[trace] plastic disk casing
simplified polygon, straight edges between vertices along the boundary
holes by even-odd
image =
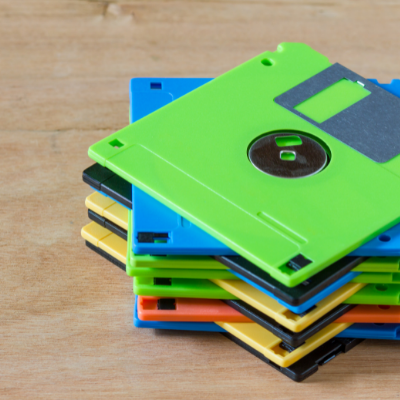
[[[82,228],[81,235],[86,241],[90,243],[94,246],[99,248],[117,260],[125,265],[126,263],[126,256],[127,242],[117,235],[113,233],[107,229],[101,226],[95,222],[92,222]]]
[[[246,303],[250,305],[257,310],[273,319],[286,328],[294,332],[299,332],[306,328],[326,314],[365,286],[365,284],[357,283],[348,283],[334,293],[327,297],[306,313],[301,315],[292,313],[292,312],[267,295],[259,291],[245,282],[241,281],[223,280],[211,280],[217,285]]]
[[[215,279],[227,279],[231,278],[231,274],[228,270],[220,269],[208,269],[204,268],[190,269],[145,268],[145,267],[132,268],[131,264],[126,264],[127,242],[118,235],[94,222],[92,222],[81,229],[81,233],[82,237],[93,246],[97,247],[114,259],[125,265],[130,265],[126,268],[128,275],[139,277],[144,277],[152,279],[159,278],[175,279],[176,275],[180,279],[196,279],[200,280]],[[109,261],[113,261],[106,256]],[[102,253],[98,252],[99,254],[103,255]]]
[[[384,273],[388,272],[392,273],[396,272],[400,272],[400,257],[371,257],[366,261],[357,266],[353,271],[360,272],[377,272]]]
[[[228,255],[235,254],[235,252],[201,229],[167,207],[151,196],[132,185],[132,206],[134,218],[132,248],[134,254],[171,255]],[[210,81],[210,78],[133,78],[130,84],[130,122],[133,123],[195,89]]]
[[[93,221],[103,227],[120,237],[124,240],[127,241],[128,235],[127,231],[122,228],[116,224],[110,221],[89,209],[88,210],[88,215],[89,219]]]
[[[225,300],[226,299],[237,299],[237,297],[216,285],[209,280],[199,279],[162,278],[151,278],[133,277],[133,290],[136,295],[159,297],[173,297],[194,298],[217,299]]]
[[[157,277],[161,278],[165,277],[169,278],[176,277],[180,278],[203,279],[238,279],[229,272],[227,268],[209,257],[196,257],[197,264],[191,260],[190,264],[195,267],[190,269],[185,269],[185,257],[173,256],[166,257],[140,256],[138,261],[134,255],[128,253],[128,262],[126,262],[126,237],[131,238],[126,233],[131,221],[130,210],[122,206],[111,199],[96,192],[86,198],[86,205],[89,209],[89,216],[94,222],[90,224],[82,229],[82,235],[88,242],[92,244],[91,248],[110,261],[122,268],[120,262],[127,265],[126,272],[131,276]],[[155,265],[152,259],[157,259],[156,264],[159,268],[149,268]],[[96,224],[101,225],[104,229],[97,228]],[[92,246],[98,247],[101,251],[95,250]],[[181,268],[176,269],[176,264]],[[103,252],[107,252],[106,256]]]
[[[132,201],[131,184],[100,165],[96,164],[85,171],[83,175],[84,181],[104,194],[114,199],[127,207],[132,207]],[[381,256],[400,255],[400,224],[396,226],[357,249],[352,253],[355,255],[368,255]],[[154,110],[154,104],[158,107],[165,105],[160,99],[164,97],[169,102],[174,96],[164,96],[159,92],[151,87],[154,79],[146,78],[133,79],[131,85],[131,100],[132,94],[136,89],[145,96],[145,101],[136,106],[140,107],[136,113],[136,117],[141,118]],[[175,78],[177,79],[161,79],[155,78],[159,83],[171,93],[177,92],[179,96],[193,89],[193,85],[198,84],[203,84],[209,80],[205,79]],[[104,220],[100,220],[99,217],[89,212],[89,217],[105,227],[125,239],[125,232],[118,228],[110,221]],[[376,80],[371,80],[376,84],[397,96],[400,94],[400,80],[394,80],[389,84],[379,84]],[[150,197],[155,202],[160,210],[164,209],[166,219],[182,221],[184,219],[165,206]],[[157,226],[154,231],[162,231],[162,228]],[[159,246],[158,242],[150,245],[154,247]],[[141,94],[137,94],[134,99],[140,98]],[[145,209],[151,212],[148,205]],[[142,192],[144,196],[149,196]],[[147,218],[143,218],[144,223]],[[399,271],[397,267],[394,271]],[[186,242],[189,238],[185,238]]]
[[[83,172],[83,181],[105,196],[114,200],[118,203],[128,208],[132,208],[132,197],[131,184],[108,169],[98,164],[94,164]],[[351,253],[352,256],[398,257],[400,254],[400,223],[384,233],[371,240],[371,241],[360,247]],[[399,80],[395,80],[390,84],[378,84],[386,88],[396,84],[397,88]],[[167,207],[163,206],[169,212],[176,214]],[[111,175],[112,179],[107,179],[103,177],[109,178]],[[154,243],[156,246],[160,243]],[[392,270],[384,272],[392,272]]]
[[[252,281],[232,270],[230,271],[243,281],[249,284],[255,288],[277,300],[281,304],[288,308],[295,313],[301,314],[329,295],[348,282],[372,284],[381,283],[388,283],[399,282],[400,273],[378,272],[350,272],[342,277],[310,299],[298,306],[293,306],[290,304],[283,301],[264,288],[258,285]],[[292,289],[297,289],[298,287],[294,288],[287,288],[286,292],[288,292]]]
[[[171,330],[183,330],[196,331],[219,332],[224,332],[223,328],[222,328],[213,322],[186,322],[164,321],[141,320],[138,316],[137,299],[136,300],[134,308],[133,322],[135,327],[140,328],[164,329]]]
[[[284,327],[271,318],[255,309],[249,305],[241,301],[235,300],[224,300],[173,298],[150,297],[138,296],[137,299],[138,315],[141,320],[187,322],[213,322],[217,321],[230,322],[253,322],[258,324],[272,333],[286,343],[295,348],[300,346],[308,339],[330,324],[338,320],[338,318],[356,306],[352,305],[339,305],[305,329],[298,333],[295,333]]]
[[[371,339],[394,340],[400,340],[400,324],[378,324],[354,324],[345,331],[338,334],[338,337],[347,337],[365,339]]]
[[[292,287],[302,282],[399,222],[397,203],[400,194],[398,156],[400,150],[394,138],[398,126],[400,102],[398,98],[338,64],[331,65],[326,57],[303,44],[286,43],[279,46],[277,51],[264,53],[213,80],[122,130],[92,146],[89,150],[90,157],[162,202],[286,285]],[[248,156],[249,147],[259,138],[276,131],[301,133],[316,143],[320,142],[331,156],[329,163],[322,171],[304,179],[283,179],[262,172],[251,163]],[[345,86],[363,92],[363,99],[342,107],[348,97],[340,92],[334,101],[343,108],[319,122],[294,108],[299,104],[324,93],[332,94],[332,90],[323,90],[347,80]],[[327,111],[324,100],[311,109],[320,116]],[[333,214],[326,209],[335,209]]]
[[[293,313],[300,314],[308,310],[327,297],[333,293],[347,283],[354,280],[362,272],[351,272],[343,276],[336,281],[332,284],[315,295],[308,300],[304,302],[297,306],[293,306],[293,305],[282,300],[280,298],[264,288],[258,285],[252,281],[239,274],[232,270],[232,274],[236,275],[236,277],[245,282],[261,292],[269,296],[278,302],[285,307],[291,310]],[[298,285],[302,287],[288,288],[284,291],[289,293],[291,289],[303,289],[303,285]]]
[[[222,265],[209,257],[200,256],[196,257],[192,256],[150,256],[146,255],[138,256],[134,255],[128,249],[127,271],[128,275],[135,276],[166,278],[212,279],[225,279],[240,278],[270,296],[295,313],[302,313],[306,311],[352,278],[354,282],[375,283],[396,281],[399,274],[390,272],[375,273],[371,272],[365,272],[357,276],[361,272],[353,272],[357,270],[374,271],[378,270],[391,271],[398,271],[399,258],[371,258],[357,266],[354,271],[344,276],[309,300],[296,307],[281,300],[278,296],[290,299],[295,303],[309,296],[318,285],[315,281],[322,272],[316,275],[308,285],[301,285],[295,288],[288,288],[267,276],[260,276],[259,279],[264,279],[264,287],[267,283],[272,292],[267,291],[239,274],[233,275]],[[115,236],[123,237],[124,228],[129,227],[132,220],[130,211],[118,204],[96,192],[87,197],[86,204],[89,208],[89,215],[97,224],[102,217],[106,230],[98,229],[94,231],[95,225],[86,226],[82,232],[87,241],[92,244],[92,249],[121,268],[125,269],[125,241]],[[214,269],[221,269],[224,271],[209,271]],[[148,266],[157,266],[157,268],[148,268]],[[253,276],[257,273],[252,269]],[[188,265],[193,268],[185,269]],[[192,260],[196,259],[197,263]],[[96,250],[93,246],[97,246]]]
[[[241,272],[246,273],[252,279],[248,279],[234,271],[231,271],[257,288],[268,294],[295,313],[301,313],[355,277],[354,272],[365,271],[399,271],[399,258],[372,258],[360,264],[353,269],[353,273],[342,276],[324,290],[320,290],[326,283],[330,268],[336,270],[336,276],[338,267],[348,269],[359,262],[356,258],[350,259],[348,266],[344,262],[345,258],[332,265],[319,273],[306,285],[300,285],[294,288],[289,288],[281,284],[260,269],[240,257],[219,257],[226,260],[225,264]],[[140,256],[134,255],[128,246],[127,274],[134,277],[136,270],[138,276],[155,276],[160,275],[155,270],[143,268],[139,270],[135,267],[179,268],[212,269],[226,269],[208,257],[200,256],[196,257],[168,256],[161,257],[144,255]],[[88,198],[87,203],[89,209],[89,217],[119,236],[125,238],[124,229],[117,226],[116,222],[125,228],[127,223],[118,215],[112,216],[111,220],[106,219],[102,216],[94,214],[94,210],[109,217],[113,210],[124,209],[119,205],[107,208],[112,200],[97,193],[95,193]],[[371,283],[396,281],[397,276],[383,275],[373,275],[363,274],[359,281]],[[192,274],[188,271],[180,273],[164,271],[163,276],[179,277],[204,278],[204,273]],[[234,277],[224,274],[212,277],[224,279],[230,279]],[[264,287],[259,286],[254,282],[262,283]],[[314,292],[318,294],[310,298]],[[334,273],[329,279],[335,278]]]
[[[383,305],[400,305],[400,284],[369,284],[346,300],[344,302],[348,304],[360,304]]]
[[[400,252],[400,233],[388,235],[389,231],[385,232],[386,237],[377,238],[379,243],[378,242],[374,248],[371,244],[369,254],[376,257],[370,259],[353,269],[353,271],[382,272],[399,272],[400,270],[399,264],[400,260],[398,256]],[[92,182],[97,175],[103,175],[114,174],[106,168],[99,165],[100,164],[96,164],[84,171],[94,171],[96,172],[91,172],[90,183],[92,187],[100,186],[100,182],[96,185]],[[193,268],[197,261],[197,257],[193,259],[190,257],[187,258],[188,267]],[[106,194],[103,190],[102,194],[116,201],[117,203],[121,203],[114,197],[109,194],[113,192],[110,187]],[[119,186],[131,186],[126,180],[124,183]],[[392,233],[396,227],[400,230],[400,224],[390,230]],[[376,241],[373,240],[360,248],[360,249]],[[125,202],[131,201],[131,195],[129,198],[125,198]],[[392,82],[390,86],[400,81],[397,80]],[[85,180],[85,182],[89,180],[88,176]],[[120,192],[118,196],[124,196]],[[382,84],[379,86],[387,86]],[[193,265],[189,265],[191,261]],[[122,178],[115,176],[122,180]],[[356,250],[353,254],[357,252]]]
[[[220,300],[208,299],[169,298],[137,296],[138,317],[142,320],[155,321],[197,322],[213,322],[217,321],[236,322],[251,322],[253,321]]]
[[[260,292],[244,282],[228,280],[216,280],[218,285],[206,280],[184,279],[176,279],[134,278],[134,291],[135,295],[162,297],[167,297],[206,298],[228,300],[239,300],[239,298],[259,311],[273,319],[286,328],[294,332],[299,332],[306,328],[318,320],[364,286],[364,284],[349,283],[319,303],[307,313],[299,315],[292,312],[268,296]]]
[[[270,296],[295,313],[302,313],[358,275],[360,272],[351,272],[343,276],[341,274],[357,266],[364,259],[355,257],[346,257],[315,276],[307,285],[302,284],[294,288],[289,288],[277,281],[254,265],[252,269],[253,275],[257,274],[261,275],[257,281],[263,283],[263,288],[257,286],[251,281],[248,282],[253,285]],[[131,234],[128,239],[127,268],[127,274],[131,276],[189,278],[189,271],[171,271],[171,268],[225,268],[222,263],[216,262],[213,258],[205,256],[179,256],[169,255],[161,256],[140,255],[134,254],[131,249],[130,240],[134,240]],[[229,257],[229,263],[224,263],[229,267],[234,268],[243,272],[243,268],[234,266],[232,260],[242,259],[242,257]],[[221,279],[245,279],[232,269],[229,273],[231,277],[227,276]],[[162,272],[156,271],[151,271],[148,267],[162,268],[169,269]],[[133,212],[130,216],[129,227],[134,226]],[[333,283],[326,287],[328,281],[333,278]],[[248,262],[244,267],[248,267]],[[129,228],[130,233],[133,229]]]
[[[335,321],[338,322],[369,323],[389,323],[400,324],[400,306],[376,305],[357,305],[357,306],[340,317]]]
[[[228,271],[214,272],[208,272],[209,269],[227,269],[209,257],[199,256],[152,256],[144,255],[138,256],[129,251],[130,247],[128,242],[127,274],[131,276],[178,278],[187,278],[200,279],[205,278],[226,279],[237,278]],[[281,300],[282,297],[289,300],[293,303],[301,302],[318,288],[319,274],[325,274],[325,270],[316,275],[308,285],[300,285],[295,288],[287,288],[255,267],[251,269],[252,273],[258,281],[263,280],[264,284],[272,291],[270,292],[243,277],[242,279],[272,297],[295,313],[302,313],[307,310],[348,281],[356,276],[355,271],[347,274],[309,300],[296,307]],[[128,223],[126,216],[131,214],[128,210],[96,192],[87,198],[86,204],[90,208],[89,215],[95,222],[99,223],[99,219],[103,218],[103,226],[123,238],[123,230],[118,224],[125,228]],[[370,258],[352,270],[379,271],[399,271],[399,258]],[[105,254],[100,250],[92,249],[119,267],[124,268],[121,264],[113,255],[118,252],[120,260],[123,260],[124,242],[117,240],[110,243],[106,248],[110,254]],[[363,273],[361,281],[370,283],[394,280],[397,274],[387,273]],[[104,219],[102,215],[107,216],[110,220]],[[132,223],[132,219],[129,215],[129,223]],[[121,251],[115,248],[116,243]],[[191,269],[200,270],[203,271],[191,271]],[[94,214],[96,210],[100,215]],[[354,259],[354,263],[359,262]],[[163,267],[163,271],[158,270]],[[178,267],[182,271],[177,271]],[[242,277],[236,273],[237,277]]]
[[[220,327],[222,332],[227,331],[258,351],[275,363],[282,367],[287,367],[300,359],[351,325],[350,323],[333,323],[323,329],[309,339],[302,345],[296,349],[290,348],[274,335],[256,323],[224,322],[215,322],[215,325]],[[198,330],[219,331],[211,326],[206,322],[170,322],[158,321],[158,329],[172,329],[195,330],[190,328],[196,325],[200,326]],[[155,321],[141,321],[145,323],[143,325],[137,315],[137,306],[135,303],[134,325],[137,327],[152,327],[146,324],[153,324],[156,325]],[[185,324],[188,324],[189,328],[185,329]]]
[[[181,254],[230,255],[234,252],[167,207],[133,185],[133,193],[134,231],[133,250],[135,254]],[[198,78],[133,78],[130,85],[130,122],[132,123],[210,81],[210,79]],[[377,237],[352,253],[356,255],[400,255],[400,224],[385,233],[385,237]],[[380,84],[375,80],[370,80],[397,96],[400,96],[400,88],[399,81],[394,81],[390,84]],[[164,235],[165,241],[158,240],[154,235]]]
[[[284,342],[269,331],[257,324],[253,323],[215,322],[224,329],[261,353],[266,357],[277,364],[282,367],[288,367],[312,351],[350,326],[350,323],[333,323],[322,329],[310,338],[306,340],[304,344],[296,348],[292,348],[284,344]]]
[[[98,192],[94,192],[85,199],[85,204],[88,209],[101,216],[118,226],[127,231],[128,227],[128,209],[122,206],[110,198],[104,196]]]
[[[126,272],[126,268],[125,264],[119,261],[115,258],[111,256],[106,252],[88,241],[85,241],[87,247],[92,250],[96,253],[101,256],[105,259],[121,269],[125,272]]]
[[[333,322],[337,322],[338,318],[356,306],[350,305],[341,304],[336,307],[324,315],[309,326],[299,332],[294,332],[280,324],[272,318],[262,313],[258,310],[246,303],[240,300],[224,300],[225,303],[249,318],[253,321],[271,332],[278,337],[284,342],[295,348],[300,346],[308,339]]]
[[[83,181],[97,191],[102,193],[104,196],[109,197],[130,210],[132,207],[132,185],[127,181],[108,169],[98,164],[95,164],[84,170],[82,175]]]
[[[128,252],[127,273],[131,276],[136,276],[166,278],[186,278],[201,279],[205,278],[226,279],[230,279],[231,275],[228,271],[218,272],[182,270],[178,272],[174,269],[178,267],[182,268],[186,266],[195,267],[195,269],[214,269],[225,268],[218,263],[215,263],[210,257],[190,257],[168,256],[162,257],[143,255],[145,256],[136,256],[130,251]],[[282,297],[280,292],[284,291],[283,295],[290,299],[290,294],[293,293],[292,302],[299,301],[300,298],[308,295],[313,286],[316,287],[315,283],[319,274],[313,278],[312,282],[306,286],[302,285],[296,288],[288,288],[280,284],[269,277],[268,282],[268,286],[272,292],[265,291],[264,289],[259,287],[259,289],[272,297],[295,313],[302,313],[333,292],[356,276],[356,272],[352,272],[339,279],[329,287],[319,293],[308,301],[297,307],[292,306],[273,294],[273,291]],[[95,193],[87,199],[87,205],[92,209],[108,217],[114,222],[126,227],[126,211],[118,204],[107,209],[111,200],[97,193]],[[371,271],[383,269],[388,270],[398,270],[399,259],[379,258],[366,260],[355,269]],[[380,273],[363,273],[364,282],[370,282],[388,280],[389,273],[385,275],[383,280]],[[162,271],[152,268],[146,268],[148,264],[160,268],[165,267]],[[118,210],[117,215],[112,215],[112,210]],[[253,282],[247,280],[249,283],[258,288]],[[132,218],[129,216],[129,223],[132,223]],[[119,259],[124,258],[121,253]],[[274,282],[278,287],[273,287]],[[263,276],[265,283],[267,278]],[[119,216],[122,212],[124,217]],[[356,258],[353,262],[357,264]],[[239,278],[242,275],[237,274]],[[246,281],[245,277],[241,278]]]
[[[131,248],[130,242],[132,239],[132,235],[128,235],[128,247],[126,268],[127,274],[131,276],[177,278],[195,278],[204,277],[205,271],[195,273],[189,269],[185,271],[183,268],[206,269],[226,269],[226,267],[212,258],[205,256],[179,256],[169,255],[161,256],[139,255],[134,254]],[[358,273],[352,272],[339,279],[324,290],[317,291],[326,280],[325,272],[321,270],[321,273],[317,274],[308,285],[301,285],[295,288],[288,288],[266,274],[263,277],[265,284],[268,282],[268,287],[272,292],[262,290],[295,313],[301,313],[305,311],[327,296],[335,291],[357,275]],[[343,260],[339,261],[336,269],[341,269],[344,264],[347,269],[357,265],[360,261],[358,258],[354,257],[347,263]],[[217,278],[216,275],[223,276],[221,279],[237,279],[241,276],[235,276],[232,270],[211,273]],[[129,217],[129,232],[131,232],[134,223],[132,212]],[[294,304],[303,303],[295,307],[281,299],[283,298]],[[163,271],[157,270],[163,267]],[[211,279],[211,274],[207,274]],[[331,276],[338,272],[335,271]],[[181,269],[178,271],[173,269]],[[314,293],[314,297],[310,297]]]
[[[88,215],[90,219],[107,229],[121,237],[122,239],[127,240],[128,220],[129,210],[119,204],[112,199],[104,196],[98,192],[94,192],[86,198],[85,204],[88,209]]]
[[[200,277],[190,279],[165,277],[143,278],[135,278],[135,294],[151,296],[190,297],[194,297],[218,299],[231,299],[235,297],[224,290],[216,290],[216,286],[201,277],[204,272],[211,278],[214,273],[217,276],[226,271],[210,270],[206,271],[198,270],[193,270],[190,274]],[[126,264],[126,252],[127,244],[122,238],[94,222],[92,222],[84,227],[81,232],[83,238],[88,242],[88,246],[95,250],[98,248],[98,253],[112,262],[121,268]],[[399,305],[400,285],[388,284],[369,284],[361,290],[345,300],[345,304],[364,304],[395,305]],[[238,280],[222,280],[216,277],[214,282],[221,284],[224,282],[231,282],[228,286],[233,289],[232,281],[240,285],[247,284],[246,291],[251,288],[254,294],[263,295],[267,298],[285,308],[284,306],[269,296],[259,291],[245,282]],[[322,300],[322,303],[339,292],[340,289],[331,295]],[[227,284],[222,286],[225,290]],[[292,311],[286,308],[288,312]]]
[[[128,222],[129,210],[109,198],[97,192],[95,192],[86,198],[85,204],[91,213],[88,215],[98,223],[101,217],[105,228],[118,235],[124,237],[123,233],[127,231],[128,227]],[[130,269],[139,273],[135,276],[159,277],[173,277],[174,270],[167,267],[175,260],[180,260],[183,268],[183,262],[184,258],[177,257],[168,259],[170,262],[163,262],[163,257],[141,256],[137,256],[133,255],[133,261]],[[329,294],[349,281],[363,283],[391,283],[400,282],[400,273],[386,272],[352,272],[339,279],[325,290]],[[392,269],[392,263],[397,272],[398,268],[399,258],[371,258],[361,264],[352,271],[357,269],[366,270],[381,270],[388,264]],[[219,264],[214,262],[208,257],[198,257],[198,263],[190,263],[194,260],[188,257],[189,262],[188,266],[197,269],[219,267]],[[273,283],[279,285],[279,289],[290,293],[304,289],[303,284],[298,288],[286,288],[270,278],[263,276],[264,281],[269,278],[268,286],[273,292],[274,288]],[[157,269],[151,268],[146,268],[150,263],[139,261],[151,258],[155,258],[158,262],[158,269],[162,266],[165,270],[163,275],[157,274]],[[303,303],[303,309],[292,311],[301,313],[326,296],[324,290],[318,293],[318,297],[312,298],[312,304]],[[188,271],[183,271],[174,277],[184,278],[195,278],[189,269]],[[235,277],[229,272],[222,273],[219,277],[215,276],[216,279],[231,279]],[[264,289],[260,287],[236,272],[231,271],[241,279],[249,283],[263,291]],[[197,277],[203,279],[207,279],[206,273]],[[315,278],[306,287],[313,285],[315,280]],[[358,263],[356,257],[352,263]],[[266,293],[271,295],[272,293],[265,291]],[[136,275],[132,272],[132,276]]]
[[[363,339],[355,339],[339,338],[335,337],[322,345],[315,350],[287,368],[280,367],[275,363],[271,361],[262,354],[233,335],[229,333],[224,333],[223,335],[264,362],[296,382],[301,382],[303,381],[318,371],[319,367],[322,366],[331,361],[339,355],[347,352],[363,341]]]

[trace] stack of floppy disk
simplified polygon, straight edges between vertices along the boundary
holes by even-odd
[[[130,89],[130,126],[89,147],[89,155],[96,163],[84,171],[83,180],[95,190],[86,200],[91,222],[81,230],[87,246],[124,270],[133,278],[135,295],[134,326],[148,328],[220,332],[235,343],[295,381],[303,380],[341,353],[345,353],[365,339],[397,339],[400,326],[400,98],[400,81],[384,84],[365,79],[339,64],[331,64],[326,57],[302,44],[284,43],[274,52],[266,52],[215,79],[181,78],[132,78]]]

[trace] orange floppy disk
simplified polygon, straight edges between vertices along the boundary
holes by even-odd
[[[166,298],[156,297],[138,296],[138,316],[140,320],[157,321],[176,321],[199,322],[213,322],[217,321],[230,322],[254,322],[249,319],[220,300],[208,299],[184,298]]]
[[[400,323],[400,306],[376,305],[358,305],[353,309],[349,311],[334,322],[339,323],[352,322],[355,323]]]

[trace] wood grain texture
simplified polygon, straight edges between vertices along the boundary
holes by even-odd
[[[83,199],[92,191],[81,181],[82,170],[92,164],[86,149],[93,143],[128,124],[128,86],[130,77],[139,76],[213,77],[266,50],[273,50],[281,41],[302,41],[361,74],[385,82],[400,76],[400,1],[355,1],[296,0],[256,1],[236,0],[194,1],[0,0],[0,179],[1,183],[0,238],[1,253],[0,328],[0,398],[5,399],[255,399],[393,399],[399,397],[400,344],[395,342],[368,341],[325,366],[304,384],[295,384],[218,334],[181,333],[134,329],[132,323],[133,297],[131,279],[85,247],[79,229],[88,222]]]

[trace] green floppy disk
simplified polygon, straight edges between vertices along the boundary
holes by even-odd
[[[230,299],[235,298],[234,292],[230,293],[222,288],[207,280],[200,279],[160,278],[148,278],[138,277],[134,279],[134,293],[138,295],[150,296],[169,297],[203,298],[220,299]],[[351,295],[344,303],[349,304],[395,305],[400,305],[400,284],[376,284],[370,283],[357,292]],[[260,296],[270,297],[252,287],[248,284],[239,280],[214,280],[221,282],[237,282],[238,285],[243,284],[255,293],[259,292]],[[342,288],[332,294],[332,296],[336,296]],[[352,285],[361,284],[353,281]]]
[[[231,292],[219,287],[211,281],[199,279],[159,278],[134,278],[134,294],[147,296],[170,297],[199,298],[224,299],[225,300],[232,299],[237,299],[234,291]],[[399,305],[400,285],[392,284],[368,284],[343,301],[347,304],[395,305]],[[236,281],[238,285],[246,285],[253,294],[257,292],[255,289],[241,281]],[[270,297],[260,291],[259,295],[269,299]],[[331,295],[335,298],[342,288]],[[215,280],[221,282],[236,282],[229,280]],[[356,285],[355,282],[350,285]],[[271,298],[271,301],[276,301]]]
[[[375,272],[388,273],[393,273],[400,272],[400,257],[371,257],[352,270],[358,272],[370,272],[377,273]]]
[[[356,293],[344,302],[348,304],[359,304],[382,305],[400,305],[400,284],[369,284]]]
[[[132,211],[128,212],[128,235],[126,263],[126,271],[128,275],[133,277],[162,278],[217,279],[239,279],[236,275],[232,274],[224,265],[207,256],[177,256],[169,255],[163,256],[137,255],[133,253],[131,244],[132,238],[131,231],[132,233]],[[399,270],[400,257],[374,257],[365,261],[352,270],[355,271],[364,272],[352,280],[352,282],[367,283],[389,283],[400,282],[400,273],[394,273]]]
[[[153,278],[135,277],[133,280],[133,290],[136,295],[149,296],[172,297],[200,298],[217,299],[230,300],[237,299],[237,297],[221,288],[209,280],[201,279],[160,278]]]
[[[400,273],[373,272],[363,272],[363,273],[359,275],[352,280],[352,282],[365,283],[373,283],[377,284],[381,283],[394,284],[400,284]]]
[[[157,278],[180,278],[203,279],[239,279],[224,266],[210,257],[201,256],[197,257],[179,256],[160,256],[138,255],[133,254],[130,245],[132,237],[132,219],[127,219],[132,213],[121,206],[115,204],[107,208],[107,215],[117,225],[126,229],[128,242],[94,221],[82,229],[82,234],[88,242],[104,251],[111,257],[124,264],[125,268],[129,276]],[[399,258],[380,257],[382,258],[371,258],[356,267],[357,271],[368,271],[353,280],[365,283],[392,283],[398,281],[398,273],[391,273],[387,271],[399,271]],[[86,199],[86,203],[92,211],[99,211],[100,207],[105,202],[108,206],[111,201],[95,192]],[[384,271],[380,273],[372,273],[375,271]],[[123,216],[122,211],[126,212]]]
[[[339,64],[331,64],[327,58],[304,44],[284,43],[274,52],[265,52],[90,147],[90,157],[146,192],[218,239],[285,285],[292,287],[302,282],[400,221],[398,201],[400,197],[400,139],[400,99]]]

